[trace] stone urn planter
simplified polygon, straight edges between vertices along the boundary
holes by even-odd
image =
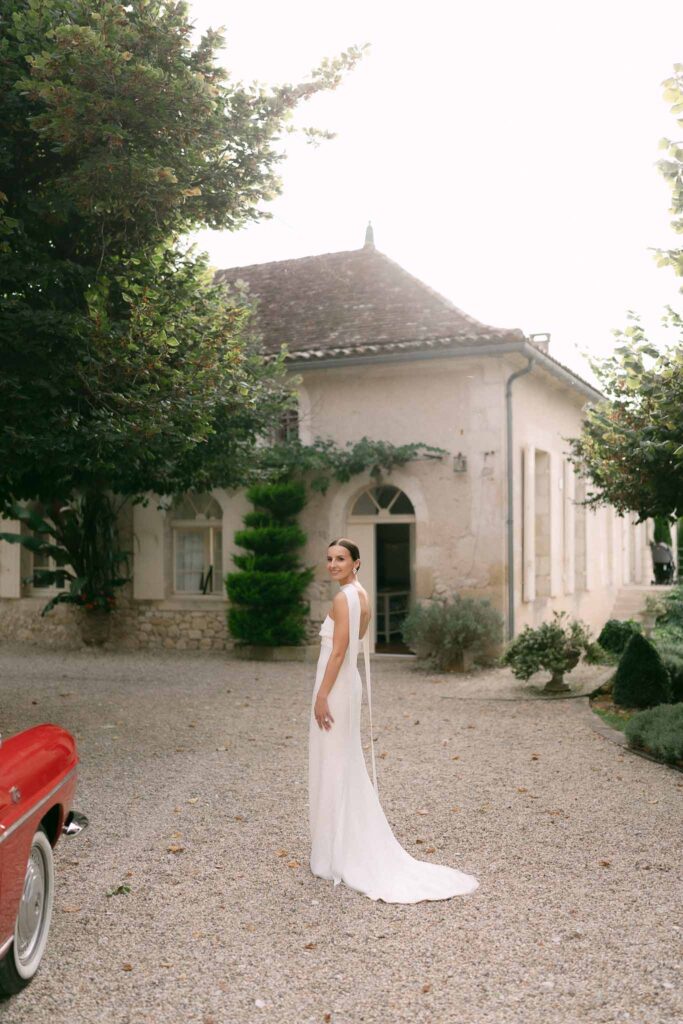
[[[568,618],[568,612],[554,611],[551,619],[534,628],[527,625],[509,644],[501,660],[502,664],[510,666],[515,677],[526,681],[537,672],[543,670],[551,672],[551,676],[541,692],[545,694],[555,695],[570,692],[570,686],[564,682],[564,676],[575,668],[590,645],[590,633],[585,625],[579,620]]]
[[[111,634],[111,612],[101,608],[89,609],[78,609],[76,614],[79,631],[82,642],[88,646],[101,646],[107,642]]]
[[[578,651],[567,652],[565,664],[562,670],[558,670],[554,671],[543,689],[543,693],[558,693],[569,692],[571,688],[564,680],[564,675],[578,665],[582,653],[579,649]]]

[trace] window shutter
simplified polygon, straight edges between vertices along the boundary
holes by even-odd
[[[160,600],[165,597],[164,574],[164,514],[156,508],[154,496],[146,507],[139,505],[134,506],[133,521],[134,540],[133,592],[135,600]]]
[[[0,598],[21,598],[21,557],[22,547],[18,544],[11,544],[7,542],[0,542]],[[0,519],[0,531],[8,533],[21,533],[21,525],[19,520]]]

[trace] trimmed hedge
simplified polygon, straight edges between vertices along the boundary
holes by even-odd
[[[246,495],[256,508],[244,516],[245,529],[236,532],[235,540],[247,552],[233,557],[239,571],[226,575],[226,588],[231,603],[228,614],[228,624],[232,636],[241,643],[258,646],[295,646],[304,643],[306,635],[305,620],[308,609],[304,594],[313,577],[313,570],[301,568],[297,551],[305,542],[306,536],[294,519],[306,502],[306,492],[303,483],[291,481],[251,486]]]
[[[292,565],[296,565],[297,561],[296,549],[305,543],[306,536],[298,525],[286,525],[274,524],[271,517],[269,524],[235,532],[235,543],[256,554],[263,555],[278,555],[284,557],[289,556]]]
[[[275,606],[288,603],[293,597],[299,598],[304,592],[308,585],[309,580],[305,574],[295,575],[288,571],[278,572],[266,572],[252,571],[234,575],[231,580],[230,594],[231,600],[237,604],[257,604],[261,606]]]
[[[639,633],[634,633],[629,641],[619,662],[614,680],[613,697],[614,704],[629,708],[649,708],[669,701],[671,692],[669,675],[655,646]]]
[[[624,731],[630,746],[642,748],[653,755],[668,763],[683,762],[683,702],[672,704],[663,704],[633,715],[626,724]]]
[[[683,702],[683,650],[679,647],[668,648],[658,644],[657,648],[663,663],[669,675],[671,694],[672,703]]]
[[[597,642],[603,650],[618,654],[622,653],[633,634],[642,632],[640,623],[633,619],[625,620],[610,619],[605,623],[599,636]]]

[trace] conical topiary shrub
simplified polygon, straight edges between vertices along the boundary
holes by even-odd
[[[228,616],[228,623],[231,634],[239,643],[257,646],[297,646],[305,641],[305,618],[309,607],[303,595],[313,577],[313,571],[300,567],[298,551],[307,539],[295,520],[307,501],[303,483],[290,481],[255,485],[247,490],[247,496],[254,506],[254,510],[243,517],[245,529],[236,532],[234,541],[248,552],[233,557],[239,571],[226,575],[226,588],[231,604]]]
[[[619,706],[633,708],[646,708],[668,702],[670,698],[670,685],[669,676],[660,656],[654,645],[639,633],[634,633],[628,643],[620,660],[614,680],[613,693],[613,702]]]

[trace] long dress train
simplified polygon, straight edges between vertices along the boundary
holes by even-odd
[[[375,900],[391,903],[414,903],[424,900],[439,900],[474,892],[480,884],[475,877],[450,867],[417,860],[404,850],[394,835],[381,806],[376,787],[370,780],[363,755],[360,735],[362,684],[357,665],[359,648],[360,600],[355,583],[343,587],[349,606],[349,647],[328,700],[334,723],[329,731],[319,729],[312,709],[332,648],[333,622],[328,615],[321,627],[321,647],[311,705],[309,733],[309,809],[311,836],[310,868],[313,874],[324,879],[341,882]],[[367,633],[362,643],[369,651]],[[371,700],[370,680],[368,675],[368,695]]]

